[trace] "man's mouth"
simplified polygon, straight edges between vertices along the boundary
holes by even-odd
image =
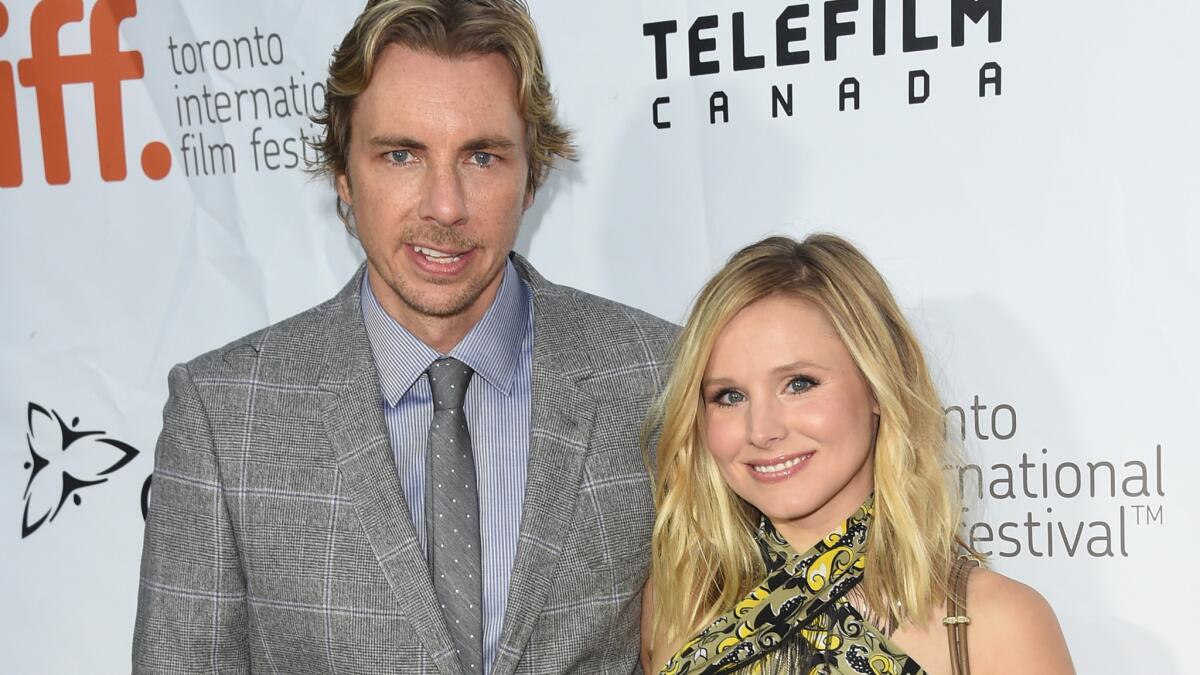
[[[455,253],[443,251],[428,247],[415,245],[411,248],[417,253],[421,255],[427,260],[435,264],[449,265],[458,262],[464,254],[464,252]]]

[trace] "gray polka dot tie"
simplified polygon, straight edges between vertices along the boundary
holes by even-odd
[[[435,591],[464,671],[471,674],[483,674],[482,625],[482,587],[478,496],[475,467],[468,427],[463,411],[463,402],[473,371],[460,361],[449,357],[436,360],[428,369],[434,404],[434,414],[428,437],[426,462],[425,501],[428,559]]]

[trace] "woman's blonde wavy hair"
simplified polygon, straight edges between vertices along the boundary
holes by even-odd
[[[378,57],[388,45],[399,44],[453,59],[474,54],[499,53],[509,61],[517,80],[517,106],[526,124],[526,150],[529,166],[526,188],[531,195],[542,185],[557,158],[577,159],[571,132],[557,121],[556,104],[545,69],[540,41],[524,0],[370,0],[333,54],[327,80],[324,110],[312,119],[325,128],[323,137],[315,145],[321,158],[312,168],[313,172],[331,177],[346,174],[351,132],[351,120],[355,101],[370,83]],[[355,229],[348,206],[338,198],[336,211],[352,235]]]
[[[863,593],[871,611],[900,625],[908,621],[925,621],[945,597],[947,576],[957,547],[960,512],[956,494],[947,487],[942,469],[949,453],[942,409],[919,344],[882,276],[852,244],[832,234],[815,234],[800,242],[776,235],[741,249],[702,289],[677,342],[674,368],[646,429],[661,429],[656,450],[656,503],[658,514],[652,539],[653,646],[678,645],[730,608],[764,578],[765,570],[755,538],[760,513],[727,487],[706,446],[701,383],[716,337],[736,313],[760,299],[779,294],[805,299],[825,311],[870,387],[880,409],[874,456],[875,520],[870,530]]]

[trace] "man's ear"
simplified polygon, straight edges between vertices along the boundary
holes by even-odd
[[[348,206],[352,206],[352,191],[348,173],[336,173],[334,182],[337,193],[342,202]]]
[[[533,204],[535,200],[535,192],[532,190],[527,190],[524,200],[524,205],[523,210],[527,211]]]

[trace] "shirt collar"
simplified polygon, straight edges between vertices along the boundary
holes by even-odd
[[[510,260],[506,265],[501,285],[493,302],[483,317],[448,355],[463,362],[493,387],[506,395],[511,394],[522,347],[531,327],[531,313],[528,289]],[[381,389],[387,403],[394,407],[431,364],[443,355],[421,341],[390,316],[378,302],[364,273],[361,290],[361,303],[365,326],[380,379]]]

